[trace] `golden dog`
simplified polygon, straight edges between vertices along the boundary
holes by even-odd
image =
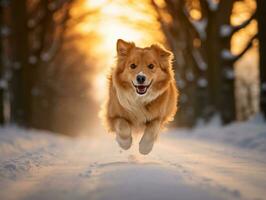
[[[161,130],[167,122],[172,121],[177,109],[177,103],[178,93],[174,77],[174,73],[172,69],[172,53],[161,46],[156,44],[143,48],[136,47],[134,43],[130,43],[119,39],[117,42],[117,64],[112,70],[109,79],[109,96],[103,110],[103,117],[107,128],[109,132],[115,132],[117,141],[121,148],[125,149],[129,149],[132,143],[132,131],[144,127],[144,133],[139,144],[139,152],[143,154],[147,154],[152,150],[154,142],[158,136]]]

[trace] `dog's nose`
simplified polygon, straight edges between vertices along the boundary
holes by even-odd
[[[139,84],[143,84],[145,82],[146,78],[144,75],[137,75],[136,79]]]

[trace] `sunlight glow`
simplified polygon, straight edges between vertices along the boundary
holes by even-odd
[[[85,35],[95,31],[97,38],[95,37],[94,45],[90,44],[90,49],[94,54],[98,61],[97,65],[102,66],[95,75],[93,83],[95,87],[94,93],[97,99],[104,99],[105,96],[103,90],[106,85],[106,74],[115,63],[116,49],[116,41],[119,39],[135,42],[137,46],[147,46],[151,44],[165,41],[155,14],[148,0],[138,1],[127,1],[119,0],[115,1],[103,0],[86,0],[84,5],[78,9],[87,9],[89,10],[96,9],[100,12],[94,16],[90,16],[88,20],[83,22],[78,26],[78,30]],[[238,2],[234,4],[231,20],[231,25],[238,25],[247,19],[256,8],[256,4],[254,0],[247,0],[244,2]],[[234,54],[238,54],[243,48],[248,40],[257,30],[257,25],[254,19],[246,28],[237,32],[233,37],[231,41],[233,45],[230,51]],[[195,8],[190,11],[190,15],[194,20],[198,20],[202,18],[201,11]],[[163,15],[167,23],[171,23],[172,19],[170,15],[165,12]],[[163,0],[155,0],[161,8],[165,5]],[[194,40],[194,45],[200,47],[202,41],[198,40]],[[88,48],[88,45],[84,43],[84,48]],[[248,2],[248,7],[244,4]]]
[[[97,94],[97,100],[104,99],[106,87],[106,74],[115,62],[116,50],[116,40],[121,39],[134,42],[141,47],[150,45],[155,42],[162,42],[162,35],[159,29],[159,25],[155,17],[150,13],[152,9],[148,7],[149,4],[145,1],[141,2],[141,4],[129,4],[124,1],[113,1],[111,2],[107,0],[89,0],[91,1],[86,1],[85,6],[89,9],[96,7],[100,9],[100,17],[94,24],[90,21],[81,24],[78,29],[81,32],[85,34],[91,31],[95,31],[99,38],[99,42],[93,47],[93,51],[100,60],[100,65],[104,66],[94,78],[95,79],[94,83],[95,85],[94,94]]]
[[[108,57],[106,65],[111,65],[114,57],[116,53],[115,51],[116,43],[117,39],[123,39],[129,41],[134,41],[138,45],[142,46],[146,45],[150,45],[152,42],[156,40],[159,34],[158,29],[154,24],[156,19],[155,19],[145,12],[141,12],[136,9],[133,5],[123,4],[118,1],[116,2],[108,3],[104,5],[101,12],[104,17],[104,19],[99,22],[98,26],[97,31],[99,35],[102,39],[102,43],[98,47],[105,51],[107,57]],[[155,26],[150,27],[142,25],[147,22]],[[148,34],[152,29],[158,33],[156,34]]]
[[[141,39],[143,34],[139,31],[133,29],[129,27],[124,25],[123,23],[114,21],[110,23],[110,21],[108,22],[104,22],[101,27],[100,26],[99,32],[103,39],[103,44],[104,42],[105,49],[112,53],[114,55],[115,52],[114,52],[117,39],[121,38],[122,39],[129,41],[133,41],[140,42],[140,38]]]

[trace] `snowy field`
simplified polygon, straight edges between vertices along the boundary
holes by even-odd
[[[0,128],[0,200],[31,200],[35,199],[42,200],[54,199],[85,200],[163,200],[217,200],[228,199],[259,200],[266,199],[266,125],[257,117],[246,123],[236,123],[223,128],[216,124],[206,126],[199,126],[194,130],[170,130],[162,135],[151,154],[143,156],[138,153],[138,140],[134,141],[133,147],[127,151],[122,151],[117,145],[113,136],[102,133],[92,137],[82,137],[72,138],[40,131],[22,129],[15,127]]]

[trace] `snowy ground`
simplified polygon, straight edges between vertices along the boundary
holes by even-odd
[[[0,128],[0,200],[25,199],[41,199],[100,200],[131,200],[135,199],[156,200],[205,200],[240,199],[266,199],[266,124],[255,120],[245,123],[236,123],[224,128],[215,125],[198,127],[195,131],[183,130],[169,131],[160,138],[151,154],[143,156],[138,153],[137,140],[130,151],[122,151],[115,142],[113,135],[101,134],[95,137],[88,137],[71,138],[39,131],[21,129],[14,127]]]

